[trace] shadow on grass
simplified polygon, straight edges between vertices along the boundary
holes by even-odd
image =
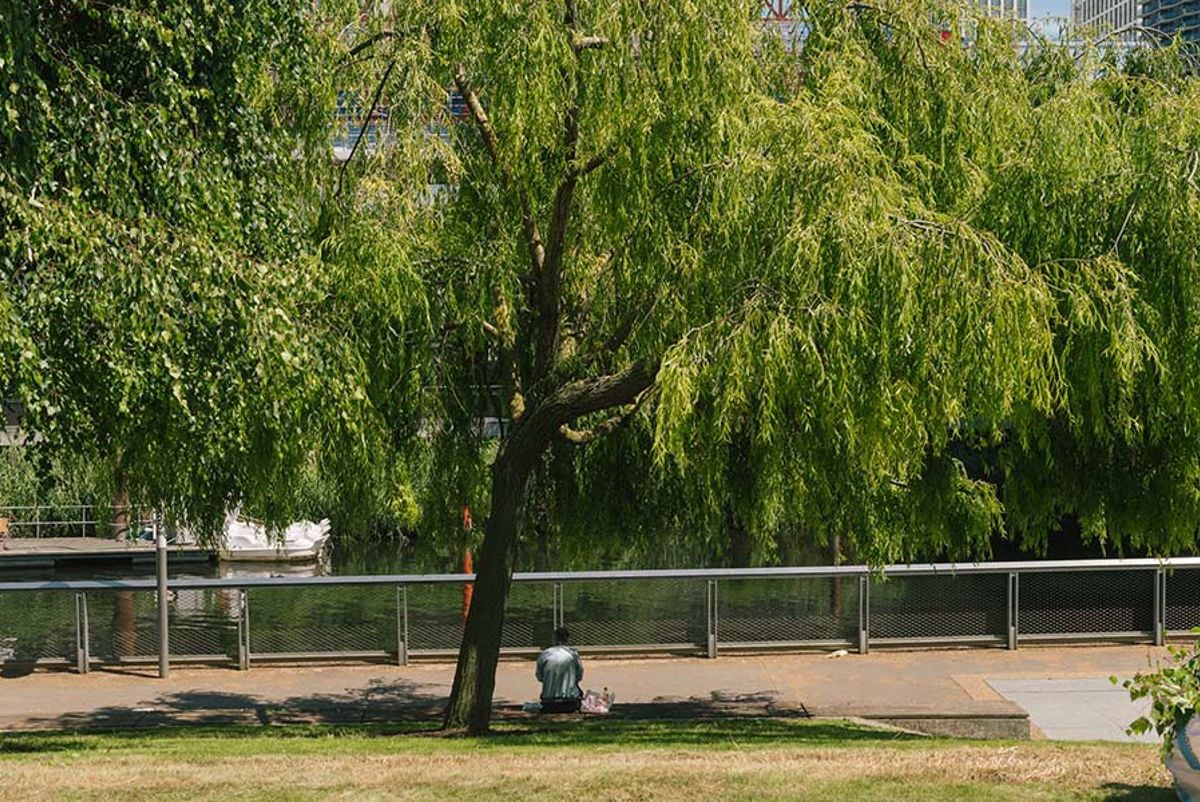
[[[42,735],[0,735],[0,756],[11,754],[36,754],[60,752],[73,752],[84,751],[96,748],[91,739],[58,735]]]
[[[1166,802],[1176,800],[1177,796],[1174,790],[1168,787],[1154,786],[1135,786],[1122,783],[1108,783],[1102,786],[1108,794],[1103,798],[1108,802]]]
[[[512,723],[499,725],[494,733],[480,741],[497,747],[528,746],[604,746],[742,748],[750,746],[843,746],[929,740],[926,736],[876,728],[847,722],[778,718],[726,718],[706,720],[586,720],[549,724],[519,725]]]
[[[925,737],[844,722],[772,718],[755,719],[741,718],[700,721],[641,721],[588,719],[555,722],[533,721],[526,723],[502,722],[487,736],[468,738],[431,738],[439,733],[434,722],[409,722],[393,724],[255,726],[251,725],[188,726],[135,730],[123,729],[85,734],[19,733],[0,735],[0,755],[133,749],[153,749],[156,743],[191,740],[239,742],[239,749],[254,751],[253,743],[311,739],[355,741],[396,737],[419,749],[457,748],[456,743],[472,749],[505,749],[572,747],[610,747],[661,748],[693,747],[742,749],[755,746],[789,746],[800,747],[845,746],[929,740]]]

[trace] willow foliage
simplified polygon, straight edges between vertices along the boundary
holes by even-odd
[[[166,505],[174,514],[212,523],[229,507],[249,498],[282,516],[290,478],[307,462],[324,433],[353,431],[355,382],[331,380],[349,355],[314,312],[324,304],[323,276],[315,250],[322,190],[330,179],[329,130],[335,43],[308,14],[309,3],[164,2],[107,4],[65,2],[0,4],[0,313],[0,393],[24,402],[27,427],[40,433],[43,446],[109,463],[136,501]]]
[[[525,523],[588,549],[598,527],[651,541],[662,528],[710,533],[731,515],[760,539],[789,526],[816,540],[836,535],[867,560],[980,553],[1001,529],[1038,545],[1062,514],[1080,515],[1090,536],[1155,552],[1190,549],[1200,519],[1196,304],[1200,230],[1200,89],[1171,48],[1127,57],[1032,42],[1006,23],[972,18],[958,3],[813,1],[804,9],[802,46],[787,47],[746,2],[513,2],[398,2],[364,17],[355,3],[3,4],[0,80],[0,377],[50,443],[112,457],[138,492],[203,517],[250,497],[282,510],[301,467],[339,477],[345,503],[379,487],[397,517],[455,540],[462,504],[483,512],[495,500],[487,470],[569,389],[607,377],[635,377],[630,396],[573,407],[551,440],[537,442],[534,474],[518,495],[535,501]],[[388,121],[383,138],[361,144],[344,168],[330,162],[328,121],[338,89]],[[451,93],[473,96],[477,107],[453,108]],[[498,444],[480,420],[504,421]]]
[[[487,506],[483,470],[492,456],[470,426],[480,415],[509,416],[512,395],[531,405],[562,383],[644,362],[656,366],[653,385],[615,431],[584,446],[553,445],[532,486],[533,522],[590,546],[600,528],[652,540],[656,529],[706,531],[733,511],[761,538],[790,525],[819,540],[836,534],[871,561],[985,553],[991,535],[1005,530],[1037,547],[1064,514],[1080,514],[1091,537],[1160,552],[1190,548],[1199,522],[1195,294],[1200,239],[1200,89],[1170,48],[1121,59],[1107,51],[1069,52],[1001,22],[974,18],[955,3],[806,4],[803,47],[785,47],[744,3],[498,3],[399,4],[357,36],[360,92],[365,98],[390,66],[396,147],[351,164],[357,190],[343,214],[364,214],[374,243],[396,230],[407,299],[424,298],[425,334],[409,333],[403,359],[430,372],[403,397],[422,406],[433,443],[454,444],[452,499]],[[566,218],[558,341],[549,373],[537,371],[539,337],[546,332],[531,292],[528,218],[550,229],[565,172],[585,165]],[[460,66],[493,127],[495,153],[468,114],[452,120],[445,102]],[[448,186],[434,203],[409,203],[430,182]],[[426,522],[449,529],[454,501]],[[571,425],[586,428],[612,414],[597,412]],[[372,398],[386,404],[387,388],[372,383]],[[968,475],[966,454],[986,464]]]

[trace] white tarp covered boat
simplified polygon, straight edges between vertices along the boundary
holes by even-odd
[[[220,552],[221,559],[228,561],[281,562],[299,562],[314,561],[319,558],[330,534],[330,522],[326,519],[319,522],[301,521],[291,524],[276,536],[271,535],[263,524],[244,519],[232,512],[226,519],[224,529],[224,543]]]

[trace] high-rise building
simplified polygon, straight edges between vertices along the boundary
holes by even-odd
[[[1030,20],[1029,5],[1029,0],[971,0],[972,4],[984,11],[987,15],[1026,21]]]
[[[1074,29],[1102,35],[1140,23],[1141,19],[1140,0],[1073,0],[1071,21]]]
[[[1178,34],[1186,41],[1200,45],[1200,0],[1143,0],[1141,7],[1143,25],[1172,37]]]

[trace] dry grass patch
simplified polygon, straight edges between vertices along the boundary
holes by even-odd
[[[285,730],[261,730],[233,736],[179,732],[142,737],[86,736],[60,748],[36,749],[36,738],[0,753],[6,799],[476,799],[480,798],[657,800],[662,799],[1085,799],[1164,800],[1173,798],[1155,748],[1135,745],[1065,744],[1034,742],[1002,744],[902,738],[849,725],[835,727],[798,723],[765,730],[733,725],[655,724],[651,729],[615,722],[607,728],[564,728],[481,739],[403,738],[370,729],[314,730],[311,737],[296,737]]]

